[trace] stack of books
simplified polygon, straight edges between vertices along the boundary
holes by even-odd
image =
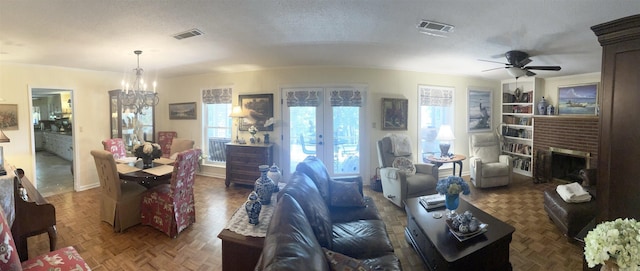
[[[420,204],[427,210],[430,210],[438,208],[445,206],[445,195],[437,194],[433,194],[431,195],[421,196],[419,202],[420,200]]]

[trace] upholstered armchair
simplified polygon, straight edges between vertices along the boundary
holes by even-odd
[[[187,150],[188,150],[193,148],[195,143],[194,140],[181,138],[173,138],[172,141],[170,149],[170,158],[175,159],[176,155],[181,152]]]
[[[396,154],[391,137],[386,136],[377,142],[377,147],[381,178],[384,196],[394,204],[400,207],[404,207],[404,200],[408,198],[432,194],[436,193],[436,187],[438,179],[438,167],[429,163],[418,163],[414,164],[410,154]]]
[[[126,157],[126,147],[122,138],[113,138],[109,139],[106,139],[102,141],[103,146],[105,151],[107,151],[113,154],[113,159],[118,159]]]
[[[472,134],[469,138],[470,169],[471,181],[475,187],[482,188],[502,186],[510,184],[510,176],[512,172],[512,158],[508,155],[501,154],[500,144],[498,136],[493,133],[483,133],[479,134]]]
[[[170,156],[171,146],[173,138],[177,137],[177,132],[173,131],[159,131],[158,134],[158,143],[161,147],[162,151],[162,157],[167,158],[171,157]]]
[[[195,175],[198,165],[198,158],[201,154],[201,149],[190,149],[185,151],[178,153],[175,162],[170,184],[162,184],[154,187],[146,191],[143,195],[141,210],[141,216],[142,224],[151,226],[163,232],[172,238],[176,237],[180,232],[195,222],[195,208],[193,188],[195,180]]]
[[[94,158],[102,192],[100,203],[101,220],[106,222],[112,225],[115,232],[121,232],[130,227],[140,223],[140,205],[142,198],[142,193],[146,191],[146,188],[134,182],[124,182],[120,180],[113,154],[107,151],[101,150],[92,150],[91,154]]]

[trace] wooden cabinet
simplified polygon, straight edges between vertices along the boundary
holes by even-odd
[[[143,109],[141,113],[136,114],[134,109],[123,105],[121,98],[122,90],[117,89],[109,91],[110,112],[110,138],[122,138],[128,151],[138,142],[143,141],[148,141],[155,142],[155,107],[153,106]]]
[[[258,168],[261,165],[271,165],[273,162],[273,144],[246,144],[226,143],[226,174],[225,185],[228,187],[231,182],[253,185],[260,175]]]
[[[640,133],[640,108],[639,104],[640,98],[640,65],[640,15],[634,15],[591,27],[602,47],[602,58],[601,87],[598,91],[600,107],[597,194],[598,212],[596,224],[602,221],[611,220],[618,218],[631,218],[640,219],[640,196],[640,182],[636,179],[640,174],[640,168],[637,164],[637,159],[640,155],[640,145],[637,138]]]
[[[63,134],[51,132],[44,132],[44,146],[45,150],[58,156],[64,159],[69,161],[73,160],[72,136],[67,134]]]
[[[532,163],[533,151],[533,138],[534,134],[533,123],[533,117],[536,113],[536,108],[537,102],[543,98],[536,95],[542,87],[542,81],[535,78],[521,78],[517,80],[507,80],[502,82],[501,93],[502,97],[501,130],[505,143],[502,148],[502,152],[513,157],[513,172],[528,176],[532,176],[533,167]]]

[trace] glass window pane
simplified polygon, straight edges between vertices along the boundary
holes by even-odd
[[[435,139],[441,125],[449,125],[453,126],[453,106],[441,106],[419,105],[419,124],[420,128],[419,133],[419,151],[421,155],[417,157],[422,162],[426,162],[421,157],[432,155],[440,155],[440,150],[439,146],[440,142]],[[453,150],[453,142],[447,142],[451,144],[450,150]],[[421,93],[420,100],[425,100]]]
[[[308,156],[316,156],[316,126],[315,122],[316,118],[316,107],[290,107],[290,119],[289,132],[291,137],[290,142],[290,166],[291,172],[294,172],[297,164],[304,160]]]
[[[205,144],[205,150],[208,150],[208,156],[205,163],[226,163],[225,148],[224,144],[230,142],[233,129],[234,129],[233,123],[233,119],[229,117],[232,108],[231,104],[205,104],[203,107],[206,125],[204,128],[204,132],[206,137]]]
[[[334,173],[358,173],[359,171],[359,115],[360,107],[335,106],[332,107],[333,113],[333,129],[334,133],[333,137]]]

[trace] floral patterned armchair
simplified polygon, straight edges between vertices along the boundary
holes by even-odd
[[[111,152],[116,160],[122,158],[126,157],[126,147],[122,138],[112,138],[110,139],[106,139],[102,141],[103,146],[105,150]]]
[[[30,259],[21,263],[15,245],[10,228],[7,223],[3,210],[0,207],[0,270],[14,271],[25,270],[92,270],[74,248],[70,246],[53,251]]]
[[[158,143],[161,147],[163,153],[162,157],[167,158],[169,158],[171,153],[171,147],[173,139],[177,137],[177,132],[173,131],[159,131],[158,134]]]
[[[195,179],[195,173],[198,167],[198,159],[201,154],[201,149],[189,149],[178,154],[175,162],[170,184],[162,184],[148,190],[144,193],[141,205],[141,216],[142,224],[152,226],[165,233],[172,238],[176,237],[180,232],[195,222],[195,212],[193,186]]]

